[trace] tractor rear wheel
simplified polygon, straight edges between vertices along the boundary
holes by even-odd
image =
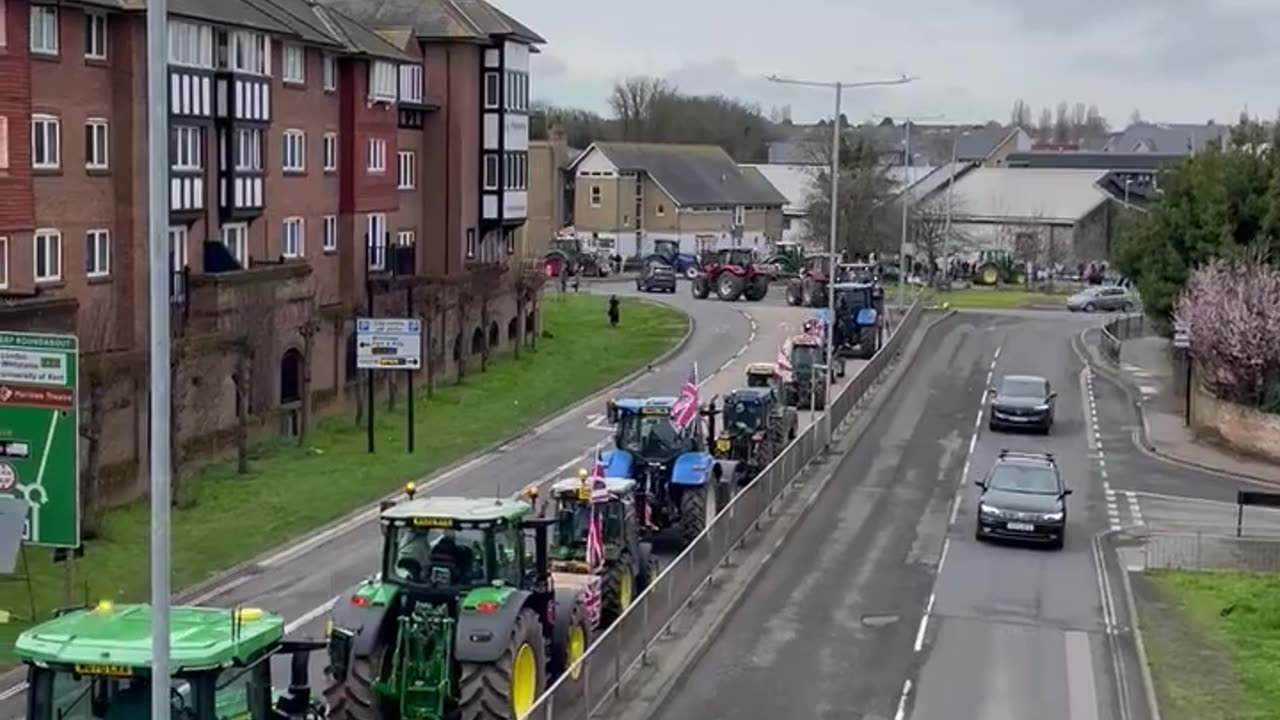
[[[511,629],[506,648],[494,663],[462,663],[459,673],[458,692],[458,720],[508,720],[521,717],[529,711],[546,686],[545,674],[546,670],[545,644],[539,618],[531,608],[521,610]]]
[[[344,679],[326,687],[323,694],[329,709],[328,717],[337,720],[378,720],[389,716],[382,712],[382,697],[373,689],[373,684],[381,673],[388,648],[384,645],[375,649],[373,653],[365,657],[352,657]]]
[[[787,283],[786,294],[786,301],[789,306],[798,306],[802,304],[803,300],[801,293],[801,284],[795,281]]]
[[[699,275],[692,278],[691,289],[692,296],[696,299],[706,299],[710,293],[710,287],[708,279],[704,276]]]
[[[606,627],[613,623],[631,604],[635,596],[632,558],[629,552],[624,551],[609,569],[609,573],[604,579],[601,600],[601,627]]]
[[[802,281],[801,298],[801,305],[805,307],[814,307],[817,294],[815,286],[816,284],[812,279],[807,278]]]
[[[744,292],[744,296],[748,301],[755,302],[763,300],[768,295],[769,285],[769,281],[767,277],[763,275],[757,275],[750,280]]]
[[[745,282],[743,278],[730,272],[721,272],[716,279],[716,291],[717,295],[720,300],[729,302],[737,300],[741,295],[743,291]]]
[[[702,532],[714,516],[716,499],[713,490],[710,483],[695,487],[686,487],[681,494],[680,507],[680,528],[681,538],[686,546],[692,543]]]

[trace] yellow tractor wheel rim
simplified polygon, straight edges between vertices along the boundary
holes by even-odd
[[[580,665],[575,665],[579,659],[581,659],[585,653],[586,645],[585,633],[580,625],[573,625],[569,630],[568,638],[567,657],[567,664],[570,669],[571,678],[575,681],[579,679],[582,669]]]
[[[618,599],[619,603],[619,609],[624,610],[629,607],[632,602],[632,578],[630,574],[624,574],[621,578],[619,585]]]
[[[994,285],[998,279],[996,270],[988,268],[983,271],[982,276],[985,283],[990,285]]]
[[[510,691],[514,717],[519,718],[524,716],[532,707],[538,691],[537,684],[538,669],[536,663],[536,656],[531,645],[524,643],[517,649],[512,666]]]

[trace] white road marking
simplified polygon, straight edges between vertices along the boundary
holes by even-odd
[[[1089,636],[1084,632],[1068,630],[1065,634],[1065,644],[1069,709],[1069,717],[1073,720],[1098,720],[1098,706]]]
[[[333,608],[341,596],[336,596],[329,601],[311,610],[294,620],[285,625],[285,630],[286,635],[292,633],[316,619]]]
[[[895,713],[894,720],[905,720],[906,714],[906,704],[912,688],[912,682],[908,678],[904,683],[899,702]]]
[[[1141,508],[1137,497],[1135,493],[1131,491],[1126,491],[1126,496],[1130,512],[1136,525],[1144,525]]]

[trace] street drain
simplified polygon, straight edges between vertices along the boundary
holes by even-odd
[[[876,628],[883,627],[898,622],[900,618],[898,615],[866,615],[861,618],[861,623],[866,626]]]

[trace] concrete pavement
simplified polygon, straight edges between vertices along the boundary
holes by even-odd
[[[1022,718],[1031,713],[1053,720],[1096,720],[1120,718],[1103,593],[1092,537],[1109,526],[1105,490],[1091,460],[1084,367],[1071,349],[1071,340],[1092,318],[974,314],[959,315],[938,327],[893,395],[879,424],[841,462],[836,477],[789,542],[778,550],[729,622],[659,715],[665,720],[778,717],[944,720]],[[984,473],[1001,447],[1054,451],[1073,494],[1067,545],[1062,553],[980,544],[973,540],[975,490],[970,481]],[[982,422],[983,390],[1005,372],[1046,374],[1059,392],[1057,427],[1050,438],[992,435]]]

